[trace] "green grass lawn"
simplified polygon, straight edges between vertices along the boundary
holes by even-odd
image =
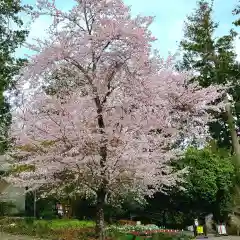
[[[53,220],[36,220],[35,219],[34,224],[39,225],[43,225],[48,226],[53,229],[71,228],[82,228],[95,227],[95,222],[91,221],[82,221],[75,219],[55,219]]]

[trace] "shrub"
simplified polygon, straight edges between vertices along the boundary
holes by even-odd
[[[165,233],[156,233],[158,234],[153,234],[153,236],[152,240],[191,240],[195,238],[192,236],[187,235],[183,234],[169,235],[171,234]]]
[[[55,240],[77,240],[81,239],[82,240],[89,239],[90,237],[94,238],[95,234],[94,228],[81,228],[73,229],[75,228],[70,228],[68,229],[64,229],[52,230],[52,239]]]
[[[37,220],[36,219],[35,224],[42,224],[46,225],[47,224],[52,229],[58,229],[75,228],[84,228],[95,227],[95,222],[91,221],[80,221],[75,219],[75,220],[57,219],[49,221],[45,220]]]
[[[164,240],[171,240],[172,238],[173,237],[168,234],[162,233],[155,233],[157,234],[153,234],[153,238],[151,239],[156,240],[161,240],[159,239]]]
[[[178,234],[172,235],[168,233],[157,233],[153,234],[151,239],[154,240],[190,240],[195,239],[193,238],[195,237],[182,234]],[[131,240],[133,239],[133,235],[124,233],[114,232],[110,232],[112,233],[108,233],[108,237],[115,240]],[[144,239],[144,237],[142,238],[140,237],[136,239]],[[142,236],[144,236],[143,234]]]
[[[84,240],[94,236],[94,229],[95,223],[91,221],[66,220],[65,219],[48,221],[44,220],[35,220],[32,218],[5,218],[0,220],[1,230],[12,234],[23,235],[35,236],[46,239],[61,240],[59,239],[66,240],[80,240],[78,239]]]
[[[233,235],[240,235],[240,216],[234,215],[230,215],[230,218],[228,222],[227,230],[228,234]]]

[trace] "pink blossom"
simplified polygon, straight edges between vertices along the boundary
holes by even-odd
[[[123,192],[134,191],[141,195],[151,195],[165,186],[174,185],[182,173],[173,173],[168,163],[180,153],[172,146],[180,138],[195,138],[203,142],[208,136],[207,122],[212,119],[206,111],[212,107],[212,102],[222,94],[216,86],[202,89],[195,84],[186,84],[190,77],[189,73],[176,73],[172,66],[172,55],[164,62],[156,50],[153,55],[151,44],[155,39],[148,28],[154,18],[139,16],[135,19],[130,17],[130,9],[120,0],[78,0],[69,14],[59,10],[48,0],[38,0],[38,8],[36,12],[58,17],[49,30],[50,38],[44,42],[37,40],[35,45],[27,45],[38,52],[23,69],[19,81],[19,88],[26,83],[30,85],[29,96],[23,98],[21,108],[14,114],[11,134],[16,140],[16,148],[10,153],[22,156],[17,164],[34,166],[35,170],[16,174],[11,180],[19,179],[18,184],[30,186],[51,186],[54,191],[60,191],[68,184],[75,184],[75,194],[95,194],[103,187],[107,195],[113,197]],[[71,172],[74,176],[69,182],[64,178],[57,177],[64,171]],[[49,96],[42,86],[53,86],[57,92]]]

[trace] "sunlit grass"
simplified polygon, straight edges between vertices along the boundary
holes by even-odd
[[[76,219],[55,219],[53,220],[38,220],[34,221],[34,224],[47,225],[52,229],[70,228],[80,228],[95,227],[95,222],[91,221],[80,221]]]

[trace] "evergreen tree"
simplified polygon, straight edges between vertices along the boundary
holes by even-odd
[[[28,32],[26,30],[22,30],[23,22],[19,17],[19,13],[23,11],[24,7],[21,4],[20,0],[1,0],[0,3],[0,155],[4,152],[8,145],[8,142],[6,141],[8,128],[11,123],[11,119],[10,106],[8,99],[5,94],[6,91],[14,87],[14,82],[13,78],[17,73],[19,69],[22,65],[24,61],[23,59],[16,58],[12,55],[15,51],[24,41]]]
[[[235,15],[239,15],[240,13],[240,1],[238,1],[238,4],[233,11],[234,16]],[[235,20],[234,23],[235,26],[240,26],[240,18],[239,18]]]
[[[214,36],[215,31],[218,27],[218,23],[213,20],[213,1],[198,0],[197,7],[192,15],[189,15],[185,23],[184,34],[184,38],[180,43],[180,47],[183,52],[183,58],[178,67],[182,70],[192,70],[197,73],[193,80],[199,82],[200,85],[204,87],[215,84],[230,84],[232,89],[228,90],[234,99],[236,110],[236,114],[240,116],[240,109],[239,105],[240,99],[240,90],[238,82],[239,68],[236,62],[236,54],[234,50],[234,41],[237,35],[237,33],[232,29],[230,30],[228,35],[217,37]],[[230,141],[230,135],[226,125],[227,119],[224,112],[218,116],[218,121],[210,124],[210,127],[212,135],[218,142],[221,147],[231,146]]]

